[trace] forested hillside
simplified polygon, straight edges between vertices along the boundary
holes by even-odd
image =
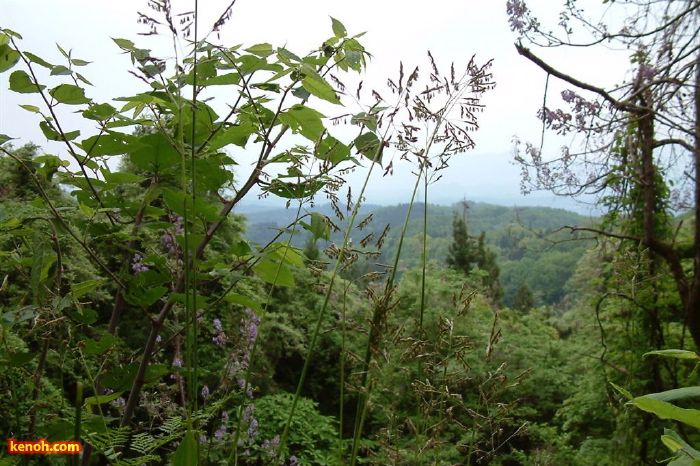
[[[135,39],[111,38],[139,91],[105,95],[90,80],[91,63],[71,48],[53,47],[53,29],[37,31],[50,50],[21,35],[36,33],[0,27],[0,72],[3,94],[23,99],[15,111],[32,119],[36,143],[0,132],[0,430],[7,445],[0,450],[0,465],[463,465],[700,465],[700,410],[696,409],[700,337],[700,11],[697,0],[609,2],[594,22],[576,2],[567,1],[551,30],[522,0],[504,1],[508,24],[517,41],[514,53],[542,73],[545,91],[537,132],[513,140],[514,161],[522,167],[522,188],[596,200],[598,219],[540,206],[515,208],[470,202],[434,206],[429,195],[457,157],[474,149],[487,96],[499,91],[490,60],[475,58],[445,65],[430,53],[419,65],[403,63],[378,86],[365,81],[372,56],[362,43],[366,36],[332,16],[310,50],[294,50],[286,43],[228,43],[223,32],[236,11],[231,1],[211,20],[196,1],[182,10],[165,0],[149,0],[137,17],[142,31]],[[566,73],[539,56],[542,48],[565,48],[575,55],[599,46],[629,50],[625,71],[606,89]],[[387,187],[393,180],[410,188],[405,204],[380,207],[365,194],[378,173]],[[559,101],[547,95],[551,80],[566,84]],[[263,207],[267,196],[289,206],[278,211]],[[316,25],[301,23],[288,31],[316,31]],[[394,180],[400,166],[413,177]],[[533,92],[523,80],[520,94]]]
[[[486,245],[495,253],[501,272],[500,281],[505,293],[505,303],[510,306],[517,291],[525,283],[535,295],[537,305],[557,305],[567,295],[567,283],[574,273],[578,262],[588,249],[595,245],[592,236],[569,232],[563,227],[595,223],[591,219],[566,210],[541,207],[507,207],[481,203],[468,202],[449,206],[429,205],[427,225],[427,259],[441,268],[445,268],[449,246],[452,242],[452,222],[455,215],[465,215],[468,232],[475,237],[485,232]],[[395,256],[402,231],[397,227],[405,221],[409,204],[383,207],[372,205],[363,206],[359,211],[360,215],[371,220],[362,229],[353,231],[352,240],[360,241],[371,234],[378,238],[388,225],[393,226],[388,232],[378,262],[387,263]],[[279,208],[247,213],[245,238],[264,245],[269,242],[282,230],[293,224],[297,208]],[[420,203],[414,203],[403,239],[405,246],[400,259],[400,272],[419,266],[422,261],[422,249],[424,206]],[[324,248],[331,242],[340,243],[347,222],[339,220],[330,203],[314,207],[313,211],[328,217],[340,229],[331,235],[330,241],[319,241],[318,247]],[[292,238],[292,244],[304,248],[308,235],[302,229]],[[537,270],[538,274],[530,274],[531,270]]]

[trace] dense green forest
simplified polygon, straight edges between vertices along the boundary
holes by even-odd
[[[427,257],[442,269],[447,266],[448,248],[453,241],[452,222],[455,215],[465,217],[468,233],[475,240],[484,232],[486,245],[496,256],[500,272],[500,284],[504,291],[505,305],[511,305],[518,289],[524,285],[535,294],[537,305],[565,305],[562,301],[568,293],[567,282],[572,278],[579,260],[594,244],[592,235],[573,233],[566,230],[565,226],[593,224],[591,219],[566,210],[541,207],[507,207],[482,203],[467,202],[449,206],[429,205],[427,211]],[[351,238],[360,241],[368,236],[379,237],[389,224],[390,228],[376,262],[388,263],[396,254],[402,231],[391,227],[401,225],[407,216],[409,204],[394,206],[363,205],[359,212],[362,216],[370,218],[366,226],[353,232]],[[295,221],[296,209],[279,208],[247,213],[245,238],[263,244],[272,241],[279,232]],[[420,266],[422,259],[422,249],[424,206],[420,203],[414,203],[403,240],[405,245],[399,261],[399,273]],[[338,232],[332,233],[329,241],[319,240],[318,248],[342,241],[342,231],[347,227],[346,222],[339,220],[330,203],[314,207],[313,212],[329,217],[338,227]],[[290,239],[293,245],[303,248],[308,240],[303,231]],[[538,274],[530,274],[530,270],[537,270]]]
[[[700,9],[696,0],[601,2],[625,12],[594,23],[572,2],[565,2],[559,20],[563,35],[547,30],[522,0],[504,2],[519,55],[551,77],[572,87],[560,94],[564,110],[543,105],[538,114],[544,133],[575,134],[584,139],[551,155],[532,142],[514,140],[514,159],[523,167],[523,186],[569,196],[596,196],[600,218],[587,218],[564,210],[535,207],[513,208],[465,201],[449,207],[430,204],[430,192],[454,157],[472,149],[485,94],[497,91],[489,60],[439,67],[431,54],[417,68],[401,65],[381,92],[363,87],[362,73],[371,64],[361,36],[332,17],[329,36],[307,54],[267,43],[239,45],[217,43],[216,36],[231,18],[233,1],[205,33],[198,28],[198,7],[179,13],[167,0],[151,0],[138,19],[149,35],[164,34],[173,38],[174,52],[161,55],[130,40],[113,38],[114,46],[129,57],[143,91],[104,102],[93,99],[88,62],[59,44],[57,54],[40,56],[26,46],[20,31],[0,28],[0,69],[6,88],[28,100],[17,110],[31,113],[46,141],[61,143],[58,155],[0,133],[0,427],[8,446],[0,451],[0,464],[148,465],[654,465],[690,466],[700,464],[697,371],[700,327]],[[630,49],[629,73],[609,90],[581,81],[539,57],[539,47],[593,47],[604,42]],[[389,176],[396,164],[407,164],[415,176],[412,196],[399,206],[374,206],[364,193],[374,170]],[[17,454],[14,441],[78,442],[81,454]],[[254,202],[256,189],[286,202],[287,209],[237,212],[242,202]],[[364,184],[349,186],[350,172],[366,173]],[[256,154],[247,175],[238,156]]]

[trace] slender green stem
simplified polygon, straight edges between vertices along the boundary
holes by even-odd
[[[356,414],[351,464],[355,466],[357,459],[357,454],[359,450],[359,443],[361,438],[367,405],[371,394],[371,384],[369,376],[372,350],[375,347],[381,320],[388,310],[390,300],[393,293],[394,283],[404,239],[415,199],[420,183],[421,175],[425,166],[421,164],[419,177],[416,180],[407,211],[406,217],[399,238],[399,242],[392,270],[385,286],[385,294],[384,299],[377,300],[375,304],[368,337],[363,364],[363,371],[360,386],[362,391],[360,392]]]
[[[328,306],[335,281],[341,269],[352,229],[354,226],[362,201],[365,192],[376,162],[372,162],[366,176],[346,228],[338,257],[331,276],[321,309],[318,314],[318,316],[298,383],[280,443],[278,453],[278,458],[285,445],[298,400],[300,396],[306,377],[310,363]],[[382,147],[378,147],[378,154]]]

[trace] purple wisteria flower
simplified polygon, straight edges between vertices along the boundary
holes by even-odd
[[[143,259],[141,255],[137,253],[136,255],[135,253],[132,262],[132,269],[135,274],[137,274],[148,271],[150,269],[142,263]]]
[[[248,436],[252,438],[253,437],[257,436],[259,433],[257,429],[258,429],[258,423],[257,419],[253,418],[250,423],[248,430]]]
[[[226,335],[223,331],[222,324],[220,319],[216,318],[212,320],[215,332],[215,336],[211,339],[216,345],[221,346],[227,342],[228,340]]]
[[[222,422],[221,426],[215,431],[214,436],[216,439],[221,440],[226,435],[227,429],[227,425],[229,421],[229,416],[227,412],[223,411],[221,414]]]
[[[252,351],[258,335],[258,328],[260,320],[253,309],[246,309],[246,316],[241,320],[240,333],[240,343],[233,352],[229,361],[226,366],[231,376],[237,377],[237,383],[242,390],[248,387],[244,375],[250,365]],[[246,394],[249,398],[253,398],[253,394],[251,390],[247,390]]]
[[[642,80],[649,81],[653,79],[658,72],[655,68],[651,66],[646,64],[641,64],[638,71],[639,76]]]
[[[507,0],[507,11],[509,24],[512,31],[522,34],[525,30],[528,23],[526,16],[529,10],[523,0]]]
[[[179,357],[175,357],[172,363],[172,367],[183,367],[183,363]],[[172,373],[169,377],[173,380],[179,380],[180,378],[180,374],[176,373]]]
[[[177,217],[172,221],[173,227],[166,229],[162,237],[162,243],[169,255],[173,257],[177,255],[178,248],[178,244],[176,238],[177,235],[183,234],[184,230],[182,224],[183,220],[181,217]]]
[[[214,436],[216,439],[221,440],[223,439],[227,431],[227,429],[225,425],[222,425],[215,431]]]
[[[206,385],[204,385],[201,390],[201,395],[204,399],[208,398],[210,394],[210,390],[208,386]]]

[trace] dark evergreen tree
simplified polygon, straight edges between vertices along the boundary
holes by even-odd
[[[482,279],[482,283],[487,287],[489,295],[495,304],[501,304],[504,292],[500,284],[500,269],[496,262],[497,254],[485,245],[485,232],[482,232],[478,239],[476,253],[476,264],[479,270],[482,270],[485,274]]]
[[[67,196],[62,191],[53,176],[61,162],[56,156],[47,156],[39,158],[41,154],[41,147],[33,143],[28,143],[14,150],[11,144],[6,147],[7,152],[12,154],[17,158],[15,159],[3,154],[0,155],[0,202],[11,200],[25,202],[30,202],[41,195],[41,189],[52,199],[60,204],[64,204],[67,200]]]
[[[466,224],[465,215],[460,216],[455,213],[453,220],[452,230],[453,242],[449,247],[446,261],[449,267],[466,275],[470,273],[476,260],[475,250],[473,244],[473,239],[469,237]]]
[[[535,305],[534,295],[527,282],[523,282],[516,292],[513,301],[512,308],[522,313],[526,313],[532,309]]]
[[[464,213],[461,217],[455,213],[453,220],[453,242],[449,245],[446,261],[450,268],[468,275],[475,270],[482,271],[482,283],[486,289],[486,292],[495,304],[500,304],[504,293],[499,281],[500,269],[496,262],[497,255],[485,245],[485,231],[478,238],[469,236]]]

